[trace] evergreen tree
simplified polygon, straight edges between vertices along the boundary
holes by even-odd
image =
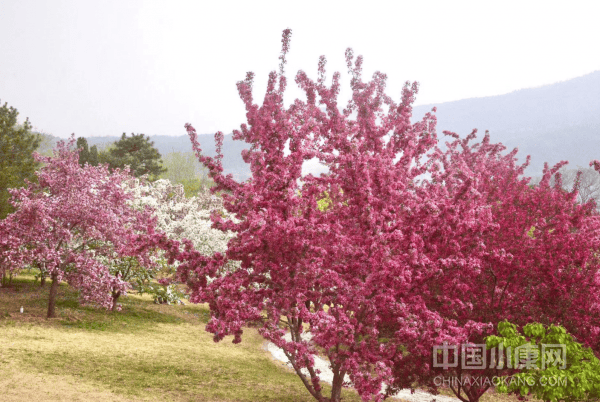
[[[77,138],[77,148],[82,148],[79,155],[79,164],[83,167],[87,163],[92,166],[98,166],[99,162],[99,158],[98,153],[97,146],[95,145],[88,149],[88,144],[86,138],[82,137]]]
[[[0,109],[0,219],[4,219],[8,214],[14,211],[13,206],[7,201],[10,199],[9,188],[16,188],[24,185],[26,179],[33,182],[36,178],[34,173],[39,165],[33,158],[32,154],[38,147],[40,143],[40,136],[31,132],[31,125],[28,119],[21,125],[17,124],[18,111],[13,107],[8,107],[6,102]]]
[[[154,142],[143,134],[133,134],[129,138],[123,132],[121,139],[117,141],[105,152],[100,152],[98,158],[100,163],[108,163],[109,167],[111,171],[117,168],[122,169],[129,164],[131,173],[136,177],[148,174],[150,180],[156,180],[160,174],[166,172],[166,169],[162,167],[161,155],[154,146]]]

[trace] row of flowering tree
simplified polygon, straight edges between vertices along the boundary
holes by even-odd
[[[0,267],[3,273],[14,274],[26,265],[37,267],[43,282],[47,275],[52,279],[47,317],[54,317],[58,284],[64,280],[79,290],[83,301],[98,304],[113,310],[118,309],[117,301],[135,283],[168,303],[170,297],[159,297],[164,294],[178,295],[171,286],[174,265],[169,265],[158,250],[149,249],[140,253],[132,247],[132,238],[143,238],[149,233],[162,233],[174,240],[190,239],[194,248],[205,255],[224,250],[232,234],[211,228],[210,210],[222,210],[219,197],[202,190],[196,197],[186,198],[182,185],[173,185],[167,180],[152,182],[133,177],[126,171],[109,172],[105,166],[77,165],[79,149],[73,149],[74,139],[67,143],[59,141],[53,157],[35,156],[37,160],[47,164],[37,173],[38,181],[22,189],[12,190],[12,201],[16,211],[0,223]],[[149,281],[156,278],[164,288],[147,286]]]
[[[189,205],[166,183],[140,191],[139,204],[127,186],[128,174],[117,171],[110,174],[105,167],[78,166],[77,153],[61,142],[53,159],[37,157],[48,165],[38,173],[38,183],[12,192],[16,212],[0,223],[1,268],[7,271],[30,263],[45,267],[52,280],[48,316],[53,316],[58,283],[64,279],[81,291],[82,300],[112,308],[130,284],[98,256],[111,260],[133,257],[151,267],[154,249],[163,248],[168,264],[177,264],[179,279],[189,285],[191,302],[209,302],[212,317],[206,327],[218,342],[230,334],[240,343],[244,324],[258,326],[263,337],[281,347],[309,393],[318,401],[340,401],[342,387],[352,385],[364,400],[388,398],[401,388],[428,387],[437,392],[435,377],[443,374],[461,377],[511,374],[504,369],[486,367],[465,373],[460,367],[444,370],[433,365],[435,345],[483,342],[505,318],[519,327],[533,322],[561,326],[598,356],[600,351],[599,248],[600,218],[592,204],[577,204],[577,190],[563,191],[556,173],[562,164],[546,170],[540,185],[532,187],[522,175],[526,165],[516,166],[516,150],[507,154],[486,135],[481,143],[473,143],[475,132],[462,140],[454,133],[444,152],[438,146],[435,115],[427,113],[422,120],[411,124],[411,108],[418,86],[406,84],[399,105],[384,93],[386,76],[378,71],[370,82],[361,81],[362,58],[345,52],[353,97],[342,111],[337,104],[341,76],[336,72],[331,86],[325,85],[325,58],[320,58],[316,82],[300,70],[295,80],[306,93],[306,101],[295,100],[287,109],[282,101],[287,82],[284,73],[291,31],[285,30],[279,74],[271,73],[262,107],[252,103],[252,72],[237,86],[249,119],[234,136],[252,145],[243,155],[254,176],[242,184],[223,174],[221,159],[222,133],[216,133],[218,157],[202,156],[194,127],[186,126],[199,160],[207,167],[223,200],[222,207]],[[334,374],[331,395],[325,395],[313,357],[318,353],[327,356]],[[470,383],[454,390],[462,401],[476,402],[489,385]],[[328,167],[328,175],[302,177],[302,163],[315,158]],[[207,239],[219,239],[217,248],[209,245]]]
[[[318,401],[340,401],[342,387],[352,384],[364,400],[383,400],[402,388],[427,387],[437,391],[433,378],[442,370],[432,366],[434,345],[482,342],[504,318],[519,326],[532,322],[561,325],[598,355],[600,328],[598,258],[600,220],[592,205],[577,205],[575,194],[547,184],[560,166],[545,170],[541,185],[532,188],[522,176],[525,166],[516,166],[516,150],[503,156],[504,146],[491,143],[487,134],[481,143],[472,143],[476,132],[461,141],[455,133],[445,152],[438,147],[435,116],[431,113],[411,124],[412,106],[418,87],[407,83],[398,104],[385,94],[386,75],[377,71],[370,82],[361,81],[362,56],[355,59],[350,49],[345,52],[353,97],[344,109],[339,108],[340,73],[333,74],[332,86],[325,85],[325,57],[319,60],[317,82],[300,70],[295,81],[306,94],[306,101],[296,100],[286,109],[283,97],[287,82],[284,73],[291,31],[284,30],[279,73],[271,72],[262,107],[252,102],[253,73],[237,84],[249,121],[233,134],[252,145],[242,156],[251,167],[253,177],[242,184],[223,174],[220,153],[224,134],[216,133],[218,157],[203,157],[193,126],[186,126],[199,160],[208,168],[224,200],[223,207],[236,220],[212,213],[213,227],[236,234],[224,253],[201,254],[187,241],[183,251],[162,233],[138,244],[138,249],[163,247],[171,259],[179,259],[178,273],[191,289],[190,301],[209,303],[212,317],[206,327],[217,342],[232,334],[234,344],[241,341],[244,324],[258,326],[263,337],[281,347],[309,393]],[[333,374],[332,393],[325,396],[314,358],[317,353],[328,357]],[[329,168],[328,175],[301,176],[303,162],[315,158]],[[476,402],[487,388],[478,384],[454,390],[462,401]],[[477,374],[454,371],[459,377]]]

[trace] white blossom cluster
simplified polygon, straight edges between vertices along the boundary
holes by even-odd
[[[222,216],[228,217],[222,207],[222,202],[220,198],[212,194],[207,190],[194,197],[186,198],[182,184],[174,185],[168,180],[162,179],[151,183],[137,178],[131,180],[128,186],[134,197],[132,202],[135,207],[142,208],[147,205],[153,209],[158,220],[157,229],[163,231],[171,238],[177,240],[189,239],[193,244],[196,250],[205,255],[211,255],[217,252],[226,252],[228,241],[235,235],[231,232],[225,232],[212,228],[212,223],[210,217],[212,211],[217,209]]]

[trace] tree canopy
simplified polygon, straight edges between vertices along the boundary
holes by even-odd
[[[59,141],[53,157],[43,157],[36,154],[36,159],[47,164],[37,172],[38,180],[24,188],[11,190],[12,200],[17,210],[0,223],[0,269],[14,271],[27,264],[41,264],[52,279],[48,309],[48,317],[55,317],[55,302],[59,282],[65,280],[80,291],[80,297],[83,302],[100,304],[108,308],[114,307],[113,293],[124,294],[130,285],[117,275],[112,275],[108,267],[95,257],[102,254],[111,260],[115,257],[134,256],[142,258],[145,263],[150,263],[149,255],[132,252],[130,238],[151,231],[156,221],[149,209],[137,210],[130,205],[131,196],[122,184],[131,178],[126,171],[109,173],[106,166],[93,167],[87,163],[83,168],[78,164],[78,152],[70,149],[76,140],[72,137],[68,144]]]
[[[179,184],[183,185],[185,196],[188,197],[196,196],[202,193],[204,189],[211,187],[215,183],[208,177],[208,171],[196,158],[193,152],[178,152],[174,151],[166,154],[163,158],[163,166],[168,170],[161,174],[160,178],[169,180],[172,184]]]
[[[156,180],[163,173],[167,171],[162,165],[161,155],[155,147],[153,142],[143,134],[132,134],[130,138],[123,133],[121,139],[117,141],[107,151],[99,153],[99,163],[108,163],[110,172],[117,168],[123,169],[127,165],[129,165],[131,174],[137,177],[148,175],[150,180]]]

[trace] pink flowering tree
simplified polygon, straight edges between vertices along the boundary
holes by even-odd
[[[191,302],[209,302],[212,314],[207,330],[215,334],[215,342],[233,334],[235,342],[241,342],[242,326],[251,323],[259,326],[262,336],[283,349],[291,364],[310,394],[318,401],[340,401],[342,387],[352,384],[364,398],[382,398],[382,384],[391,384],[393,363],[405,343],[416,342],[423,331],[443,320],[438,314],[426,308],[423,298],[412,290],[432,267],[419,250],[424,246],[405,227],[416,209],[424,212],[432,203],[416,184],[418,177],[430,171],[431,166],[421,160],[436,145],[435,118],[429,113],[417,124],[410,124],[411,103],[417,90],[416,84],[406,85],[400,105],[384,94],[385,75],[377,72],[370,83],[361,82],[362,57],[354,59],[351,49],[345,53],[351,75],[352,99],[341,113],[337,106],[340,74],[334,74],[332,87],[325,86],[325,58],[319,61],[319,78],[316,83],[300,71],[295,80],[306,93],[307,102],[296,100],[287,110],[282,103],[286,84],[284,68],[291,31],[285,30],[279,74],[271,73],[262,108],[252,103],[252,72],[238,85],[239,93],[246,106],[248,121],[233,136],[253,144],[242,156],[251,166],[253,178],[240,184],[222,173],[221,159],[202,156],[193,126],[187,125],[197,157],[209,168],[216,185],[213,191],[222,191],[225,209],[240,221],[234,222],[213,213],[213,226],[236,233],[224,254],[218,253],[208,258],[188,248],[178,271],[192,289]],[[314,357],[318,352],[329,359],[334,376],[331,395],[324,395],[319,372],[314,366]],[[329,168],[330,174],[319,177],[301,175],[302,163],[316,157]],[[391,320],[407,330],[382,341],[379,333],[382,320]],[[455,341],[464,337],[464,328],[449,322],[439,339]],[[225,268],[230,261],[239,261],[240,268],[230,272]],[[219,155],[223,137],[222,132],[216,134]],[[317,103],[317,95],[327,110],[322,112]],[[415,266],[423,267],[424,273],[417,276]],[[320,203],[326,194],[328,198],[326,209]]]
[[[12,202],[17,210],[2,222],[1,243],[11,245],[11,250],[3,254],[3,260],[14,262],[12,269],[18,268],[24,264],[42,264],[52,280],[48,306],[48,317],[55,317],[56,297],[59,283],[64,280],[80,291],[81,302],[97,304],[112,309],[115,299],[111,296],[117,293],[124,294],[130,285],[118,275],[112,275],[107,265],[99,261],[98,255],[136,256],[148,261],[148,253],[141,254],[134,252],[130,239],[153,230],[155,223],[150,210],[135,210],[127,202],[131,197],[124,189],[123,183],[131,177],[125,172],[109,173],[106,166],[95,167],[87,165],[82,168],[78,163],[78,150],[69,150],[75,141],[72,137],[68,144],[59,141],[52,157],[35,156],[37,160],[46,164],[37,174],[39,183],[29,183],[25,188],[12,190]]]
[[[7,286],[10,282],[10,278],[19,271],[15,268],[22,266],[22,262],[18,251],[23,247],[20,239],[9,233],[6,226],[5,220],[0,220],[0,276],[1,274],[0,286]]]
[[[150,245],[169,249],[171,257],[180,260],[179,274],[191,289],[190,302],[209,302],[212,317],[206,328],[218,342],[228,335],[240,343],[244,324],[258,326],[263,337],[281,347],[309,393],[318,401],[340,401],[342,387],[352,385],[364,400],[388,398],[400,389],[426,385],[434,390],[432,352],[434,345],[482,342],[504,318],[521,325],[533,321],[559,324],[598,347],[597,264],[594,251],[598,249],[598,216],[587,206],[575,205],[576,195],[547,184],[560,165],[546,172],[541,185],[532,189],[521,177],[524,166],[515,166],[515,151],[504,156],[502,144],[491,144],[487,135],[481,143],[469,145],[475,134],[462,141],[456,137],[444,153],[437,146],[436,117],[428,112],[421,121],[411,123],[412,103],[419,87],[407,83],[398,104],[385,94],[386,75],[377,71],[370,82],[361,81],[362,58],[345,51],[353,97],[344,109],[338,108],[339,73],[334,74],[331,86],[325,85],[325,57],[319,60],[317,82],[300,70],[295,81],[306,94],[306,101],[296,100],[286,109],[282,100],[287,83],[284,73],[291,31],[285,30],[279,73],[271,72],[262,107],[252,103],[253,73],[237,84],[239,93],[246,107],[248,121],[233,136],[252,145],[243,155],[254,176],[242,184],[223,174],[221,159],[222,133],[216,133],[218,157],[203,157],[193,126],[186,126],[198,158],[209,169],[216,186],[211,190],[222,192],[223,206],[237,221],[212,213],[213,227],[235,233],[224,253],[200,254],[188,241],[183,252],[163,235],[154,236]],[[313,357],[318,354],[328,358],[333,375],[331,395],[325,395]],[[328,175],[302,176],[302,163],[315,158],[329,168]],[[476,401],[486,389],[476,387],[457,391],[463,400]],[[240,265],[237,270],[227,270],[232,260]]]
[[[429,198],[438,201],[428,214],[418,218],[423,229],[418,234],[425,247],[421,251],[438,266],[414,291],[420,294],[429,310],[436,311],[447,322],[453,322],[468,329],[464,342],[482,344],[500,322],[507,319],[522,327],[534,321],[563,326],[596,353],[600,352],[599,262],[597,256],[599,245],[600,221],[593,204],[577,204],[576,188],[569,192],[562,190],[558,171],[565,161],[550,169],[546,167],[541,184],[533,188],[528,185],[529,178],[521,178],[525,166],[516,166],[515,151],[502,156],[503,145],[490,143],[487,133],[481,143],[469,144],[475,137],[475,132],[462,141],[454,133],[446,133],[455,137],[446,152],[437,151],[431,158],[439,168],[422,190],[430,192]],[[395,358],[393,389],[407,388],[418,384],[436,391],[443,378],[463,378],[463,384],[449,384],[460,400],[474,402],[491,386],[491,378],[516,372],[507,367],[501,368],[491,362],[493,351],[487,351],[487,366],[483,369],[459,366],[454,368],[433,367],[433,345],[442,345],[433,333],[424,332],[416,344],[404,344],[409,353]],[[399,325],[392,325],[386,332],[403,331]],[[553,174],[556,182],[555,186],[548,185]],[[436,331],[444,331],[441,325]]]

